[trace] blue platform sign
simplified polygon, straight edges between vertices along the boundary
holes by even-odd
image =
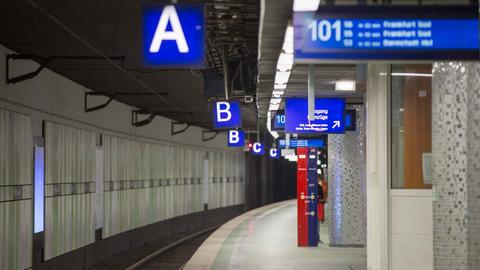
[[[241,118],[240,105],[239,101],[219,101],[214,103],[214,128],[218,129],[237,128],[241,127]]]
[[[343,61],[372,60],[480,60],[479,23],[478,6],[335,6],[331,7],[323,6],[316,12],[300,12],[294,14],[295,58],[296,63],[307,63],[336,60]]]
[[[251,149],[251,153],[254,155],[264,155],[265,153],[265,149],[264,144],[263,144],[260,142],[254,142]]]
[[[345,111],[345,100],[342,98],[316,98],[315,101],[315,115],[314,113],[315,120],[312,121],[308,120],[308,102],[307,98],[287,98],[285,104],[286,120],[285,131],[289,133],[307,134],[324,133],[344,133],[345,131],[344,115]]]
[[[280,153],[278,149],[276,148],[270,148],[269,150],[269,154],[270,158],[274,159],[278,159],[280,157]]]
[[[143,51],[144,65],[148,67],[157,68],[205,68],[205,44],[204,40],[205,32],[204,6],[200,4],[181,4],[174,5],[148,4],[143,6]]]
[[[285,127],[285,120],[286,120],[284,111],[277,111],[274,116],[272,120],[272,122],[271,129],[275,131],[283,131]]]
[[[241,130],[229,130],[228,135],[228,146],[231,147],[244,147],[245,145],[245,132]]]
[[[301,139],[297,140],[290,140],[288,146],[289,148],[306,147],[319,148],[323,148],[325,147],[325,143],[323,139],[306,139],[302,140]],[[279,141],[278,139],[278,144],[279,148],[286,148],[287,142],[286,144],[286,140],[282,139],[280,139]]]

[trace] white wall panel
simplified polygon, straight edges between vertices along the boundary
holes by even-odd
[[[45,256],[46,260],[84,246],[94,242],[95,232],[95,213],[94,209],[95,175],[96,140],[94,132],[75,128],[50,122],[45,122],[45,148],[46,152],[45,167]]]
[[[32,216],[33,174],[33,161],[32,157],[33,149],[33,138],[30,117],[24,115],[3,110],[0,110],[0,269],[25,269],[31,267],[33,223]]]

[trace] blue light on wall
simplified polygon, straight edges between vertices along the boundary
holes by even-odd
[[[228,133],[228,146],[231,147],[244,147],[245,145],[245,132],[241,130],[230,130]]]
[[[34,233],[38,233],[44,231],[44,147],[39,146],[35,146],[34,151]]]
[[[251,149],[251,153],[254,155],[264,155],[265,153],[265,149],[264,144],[263,144],[260,142],[254,142]]]
[[[147,67],[158,68],[205,68],[205,29],[204,6],[199,4],[164,5],[160,4],[149,4],[143,6],[143,49],[144,63]]]
[[[241,127],[241,118],[240,105],[239,101],[229,101],[231,102],[223,101],[219,101],[214,104],[214,128],[219,129],[233,128],[237,128]]]
[[[314,114],[315,120],[308,120],[308,102],[307,98],[287,98],[285,104],[286,122],[285,127],[285,131],[289,133],[307,134],[326,133],[344,133],[345,131],[344,119],[345,107],[345,99],[341,98],[315,98],[315,112]]]

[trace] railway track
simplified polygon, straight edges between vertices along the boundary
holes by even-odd
[[[200,246],[213,232],[219,226],[215,226],[201,231],[181,239],[153,253],[132,265],[125,270],[177,270],[182,269],[185,264]]]

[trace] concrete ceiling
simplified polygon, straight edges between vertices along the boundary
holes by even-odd
[[[57,56],[98,56],[96,52],[80,41],[78,37],[90,44],[102,54],[110,56],[125,56],[125,61],[114,61],[123,71],[117,69],[103,60],[55,60],[48,64],[48,68],[94,91],[104,91],[109,93],[124,92],[147,92],[142,84],[146,85],[155,92],[167,94],[163,98],[159,96],[119,96],[114,99],[141,110],[166,112],[161,114],[175,120],[208,128],[212,126],[211,105],[203,94],[203,77],[199,70],[170,70],[146,69],[142,67],[141,32],[142,3],[172,3],[166,0],[149,1],[85,0],[2,0],[0,4],[0,43],[12,50],[22,54],[34,54],[42,57]],[[230,46],[228,57],[253,66],[252,72],[256,73],[257,65],[259,0],[179,0],[178,3],[202,3],[206,4],[207,30],[207,57],[209,68],[222,71],[221,59],[224,45]],[[257,114],[254,104],[244,104],[242,108],[243,123],[247,126],[255,127]],[[254,94],[256,87],[256,79],[249,78],[255,84],[245,83],[253,89],[244,89],[246,93]],[[69,28],[70,33],[55,20]]]

